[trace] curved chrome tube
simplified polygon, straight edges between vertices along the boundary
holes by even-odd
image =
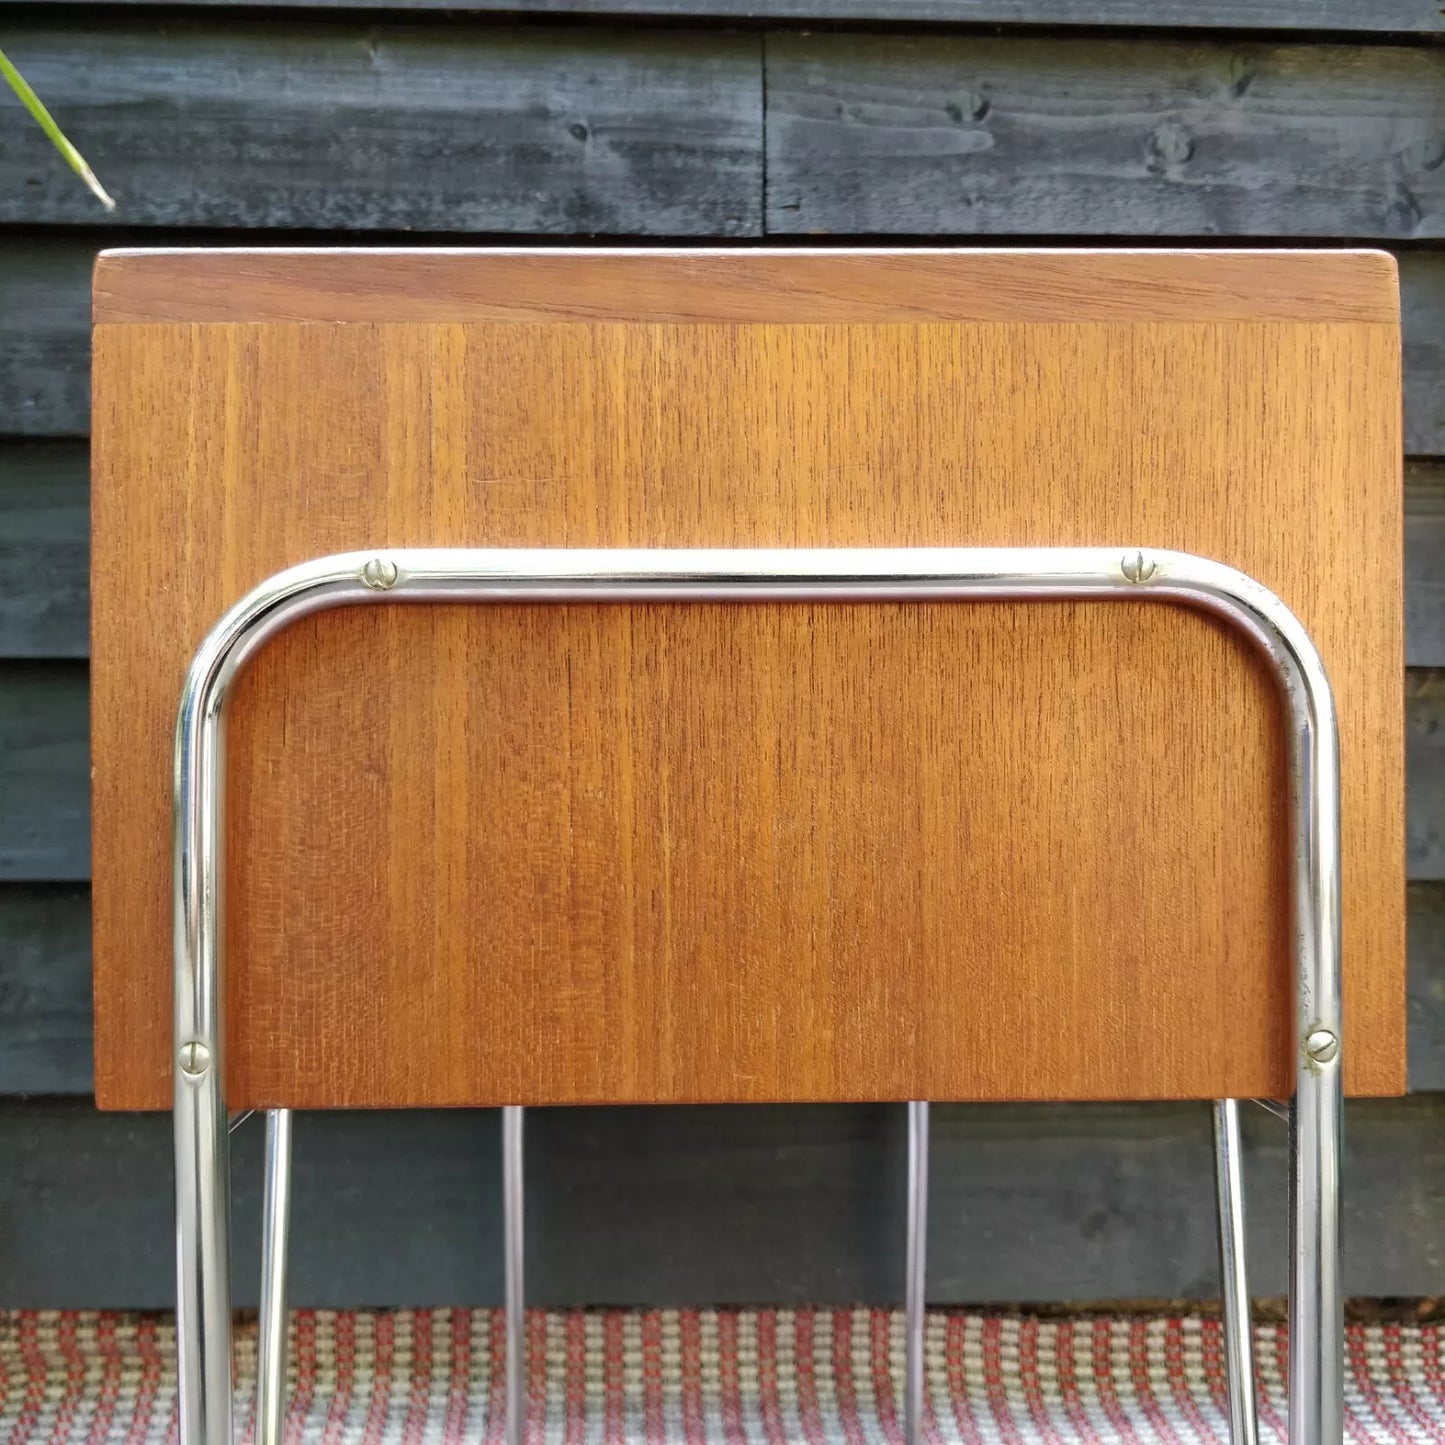
[[[179,709],[175,761],[175,1126],[177,1170],[178,1334],[181,1445],[231,1445],[227,1123],[222,1048],[224,712],[232,681],[264,641],[304,614],[344,605],[416,601],[938,601],[1132,598],[1188,605],[1217,614],[1254,641],[1278,677],[1288,716],[1292,816],[1296,1087],[1291,1116],[1290,1445],[1339,1445],[1343,1438],[1342,1321],[1338,1187],[1342,1106],[1338,736],[1331,689],[1319,655],[1302,625],[1278,597],[1240,571],[1189,554],[1121,547],[1077,549],[522,550],[405,549],[335,555],[281,571],[242,599],[204,640],[189,670]]]

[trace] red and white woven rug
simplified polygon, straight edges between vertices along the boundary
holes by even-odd
[[[896,1313],[864,1310],[534,1312],[529,1316],[530,1440],[535,1445],[896,1445],[902,1360],[901,1320]],[[938,1312],[929,1318],[927,1353],[931,1445],[1119,1441],[1134,1445],[1194,1445],[1227,1440],[1220,1326],[1210,1318],[1147,1316],[1040,1318]],[[288,1441],[330,1445],[501,1442],[500,1316],[484,1310],[376,1312],[298,1311],[293,1317]],[[174,1329],[169,1318],[70,1312],[0,1312],[0,1440],[9,1445],[114,1441],[133,1445],[174,1439]],[[1445,1326],[1351,1325],[1348,1335],[1347,1440],[1445,1442]],[[1258,1396],[1264,1440],[1284,1439],[1284,1330],[1269,1324],[1257,1332]],[[238,1414],[246,1419],[253,1399],[255,1329],[242,1329],[237,1342]]]

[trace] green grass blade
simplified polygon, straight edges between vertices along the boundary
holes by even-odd
[[[84,159],[64,134],[46,108],[4,52],[0,49],[0,72],[32,116],[66,161],[107,209],[114,209],[115,201],[107,192]]]

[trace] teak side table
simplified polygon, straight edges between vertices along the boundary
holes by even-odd
[[[1233,1439],[1255,1439],[1235,1101],[1291,1100],[1291,1445],[1343,1439],[1339,1184],[1341,1093],[1396,1094],[1404,1088],[1402,598],[1398,303],[1392,260],[1373,252],[968,251],[110,251],[96,264],[92,593],[96,1087],[101,1107],[175,1110],[181,1445],[231,1441],[227,1109],[268,1111],[257,1439],[275,1445],[284,1430],[290,1110],[329,1107],[503,1106],[510,1444],[522,1439],[522,1107],[606,1102],[911,1101],[904,1434],[916,1443],[930,1410],[923,1356],[928,1100],[1214,1099]]]

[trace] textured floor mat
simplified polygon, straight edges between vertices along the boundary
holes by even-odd
[[[901,1317],[885,1310],[533,1312],[529,1317],[529,1440],[536,1445],[657,1445],[684,1441],[691,1445],[882,1445],[900,1440]],[[1115,1441],[1175,1445],[1227,1440],[1219,1321],[1191,1316],[1020,1317],[947,1312],[929,1317],[927,1357],[931,1445],[974,1442]],[[298,1311],[293,1317],[288,1441],[330,1445],[501,1441],[501,1315],[479,1309],[375,1312]],[[168,1317],[62,1312],[0,1312],[0,1440],[7,1442],[162,1442],[175,1437],[174,1328]],[[1350,1325],[1347,1346],[1347,1440],[1445,1442],[1442,1326]],[[1258,1396],[1263,1440],[1283,1439],[1285,1331],[1268,1324],[1257,1331]],[[255,1361],[255,1328],[240,1328],[237,1337],[238,1413],[249,1437]]]

